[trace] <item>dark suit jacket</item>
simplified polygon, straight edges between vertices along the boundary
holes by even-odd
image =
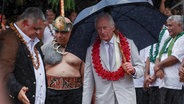
[[[19,91],[20,91],[23,86],[25,86],[29,88],[29,89],[26,94],[28,98],[29,99],[31,104],[34,104],[35,100],[36,88],[36,82],[34,70],[31,58],[29,52],[29,51],[26,46],[26,45],[20,42],[19,44],[17,56],[16,58],[14,71],[10,74],[9,83],[8,81],[9,94],[10,92],[9,96],[14,100],[12,101],[16,104],[21,104],[21,102],[17,99]],[[43,55],[41,51],[40,47],[37,47],[37,48],[43,59]]]

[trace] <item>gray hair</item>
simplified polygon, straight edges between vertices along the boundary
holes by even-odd
[[[181,25],[183,29],[183,16],[181,15],[174,15],[170,16],[167,20],[167,22],[170,21],[174,21],[179,24],[181,24]]]
[[[30,7],[28,8],[22,13],[18,19],[18,21],[23,19],[27,19],[25,18],[30,19],[31,19],[35,22],[37,22],[38,19],[40,19],[44,21],[45,21],[45,17],[44,14],[41,9],[40,9],[36,7]]]
[[[95,28],[96,26],[99,21],[99,20],[104,19],[108,19],[110,24],[111,25],[115,27],[115,23],[112,17],[109,13],[102,13],[98,15],[95,20]]]

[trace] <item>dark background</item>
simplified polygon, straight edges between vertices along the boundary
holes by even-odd
[[[18,5],[16,2],[16,0],[0,0],[0,12],[3,12],[6,16],[9,21],[14,21],[15,18],[20,14],[28,7],[34,6],[39,7],[44,11],[47,9],[45,8],[50,8],[50,5],[49,5],[47,0],[21,0],[23,1],[23,5]],[[79,12],[85,8],[95,4],[99,2],[101,0],[75,0],[75,9],[78,13]],[[166,0],[166,4],[165,2],[166,7],[170,7],[169,8],[173,6],[182,0]],[[155,7],[159,9],[160,3],[161,0],[152,0],[154,4]],[[56,12],[57,13],[59,13],[59,8],[60,8],[59,6]],[[67,12],[66,10],[65,12]]]

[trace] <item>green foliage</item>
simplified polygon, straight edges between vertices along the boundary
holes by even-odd
[[[64,9],[67,10],[75,10],[75,0],[64,0]]]
[[[48,0],[48,4],[51,5],[53,10],[57,11],[59,10],[57,10],[60,3],[60,0]]]
[[[18,6],[22,6],[24,4],[24,0],[16,0],[16,5]]]
[[[64,8],[65,12],[67,10],[75,10],[75,1],[73,0],[64,0]],[[48,4],[52,6],[52,10],[53,8],[55,11],[59,11],[58,8],[60,5],[60,0],[48,0]]]
[[[13,3],[15,1],[13,0],[3,0],[3,2],[8,3]]]

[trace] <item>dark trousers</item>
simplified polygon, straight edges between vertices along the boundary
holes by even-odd
[[[82,92],[83,88],[82,87],[78,89],[66,90],[58,90],[48,89],[48,94],[46,102],[46,104],[82,104]]]
[[[165,88],[161,88],[160,91],[160,104],[181,104],[182,102],[182,90],[178,90]]]
[[[184,104],[184,85],[182,88],[182,95],[181,100],[181,104]]]
[[[142,88],[136,88],[136,94],[137,104],[160,104],[159,101],[160,97],[159,92],[159,88],[157,87],[150,87],[150,88],[146,90]]]

